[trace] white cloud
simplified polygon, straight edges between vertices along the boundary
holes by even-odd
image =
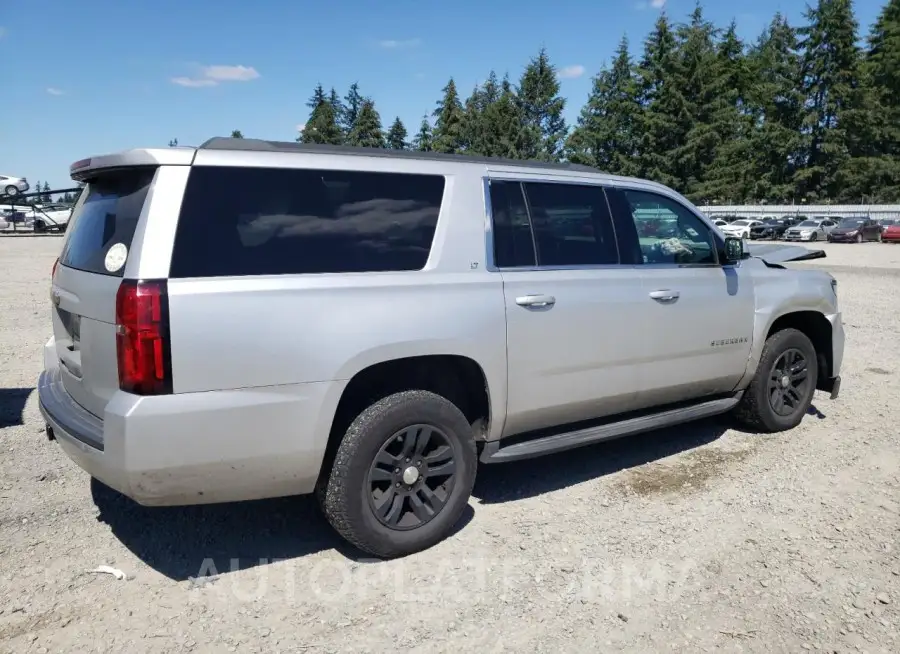
[[[176,77],[171,79],[172,83],[180,86],[194,88],[215,86],[219,83],[215,80],[203,79],[198,79],[186,77]]]
[[[302,133],[304,130],[306,126],[305,124],[297,124],[296,126],[296,130],[298,133]]]
[[[666,0],[650,0],[650,3],[652,7],[657,8],[662,8],[666,4]]]
[[[585,67],[582,65],[571,65],[561,68],[559,71],[559,77],[565,79],[577,78],[583,75],[585,71]]]
[[[228,65],[212,65],[203,67],[202,74],[205,79],[217,81],[250,81],[260,77],[259,73],[254,68],[241,65],[230,66]]]
[[[211,65],[200,67],[200,76],[192,77],[181,76],[170,79],[172,83],[184,87],[195,88],[216,86],[221,82],[246,82],[259,78],[260,74],[255,68],[241,65]]]
[[[421,38],[411,38],[413,39],[400,40],[388,39],[379,41],[378,45],[383,48],[388,49],[410,48],[419,46],[422,42]]]
[[[61,96],[65,94],[66,93],[62,90],[54,87],[48,87],[45,91],[50,95],[57,96]]]

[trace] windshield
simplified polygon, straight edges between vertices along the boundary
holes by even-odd
[[[880,221],[880,224],[885,227],[890,226],[897,225],[900,221],[898,221],[894,219],[884,219]]]
[[[797,226],[800,227],[818,227],[818,223],[815,221],[809,220],[807,220],[802,222]]]
[[[845,218],[840,221],[839,226],[845,228],[855,227],[863,225],[866,219],[858,218]]]

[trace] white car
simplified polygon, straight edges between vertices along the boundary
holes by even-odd
[[[791,227],[784,232],[784,241],[811,241],[826,240],[829,233],[836,227],[837,223],[829,219],[809,219]]]
[[[749,238],[751,228],[762,223],[762,221],[753,219],[740,219],[721,227],[722,232],[726,236],[747,239]]]
[[[26,214],[26,222],[30,222],[35,232],[52,231],[65,231],[69,221],[72,211],[72,207],[68,205],[59,203],[54,204],[36,205],[33,209]]]
[[[22,177],[18,177],[0,174],[0,196],[4,196],[15,197],[30,190],[30,186],[26,178]]]
[[[715,219],[713,222],[716,226],[721,228],[729,224],[726,220],[719,218],[720,219]]]

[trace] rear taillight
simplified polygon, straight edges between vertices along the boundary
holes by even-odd
[[[51,275],[51,279],[55,278],[55,274],[59,263],[59,258],[57,258],[54,262],[52,268]]]
[[[120,390],[140,395],[158,395],[172,392],[169,340],[167,286],[165,281],[147,281],[125,280],[119,286],[116,298],[116,341],[119,384]]]

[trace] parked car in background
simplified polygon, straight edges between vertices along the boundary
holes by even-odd
[[[881,237],[881,241],[895,243],[900,242],[900,220],[889,219],[885,219],[880,221],[882,229]]]
[[[752,219],[739,219],[721,228],[724,234],[728,236],[745,239],[748,239],[752,228],[763,223],[761,221]]]
[[[26,178],[22,177],[18,177],[0,174],[0,196],[4,196],[15,197],[28,191],[30,186]]]
[[[729,224],[728,221],[721,218],[717,218],[713,220],[713,222],[717,227],[722,227]]]
[[[769,218],[764,220],[762,224],[752,227],[750,231],[750,238],[754,240],[757,239],[772,239],[776,240],[782,238],[786,230],[795,224],[794,218]]]
[[[789,241],[811,241],[826,240],[829,233],[836,227],[836,223],[830,219],[810,219],[802,222],[787,229],[784,233],[784,240]]]
[[[860,243],[864,241],[882,241],[882,227],[874,220],[868,217],[849,217],[842,219],[833,230],[829,233],[827,238],[829,242],[853,242]]]
[[[60,203],[35,205],[34,209],[28,214],[35,232],[56,231],[65,231],[69,221],[72,211],[72,206]]]

